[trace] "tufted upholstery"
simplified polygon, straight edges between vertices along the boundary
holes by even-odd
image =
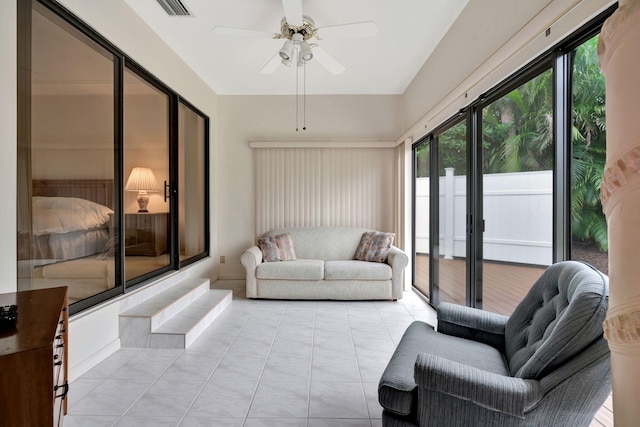
[[[602,327],[608,305],[608,279],[592,267],[580,262],[564,261],[549,267],[531,288],[510,317],[444,302],[438,306],[438,332],[422,322],[414,321],[405,332],[379,382],[378,399],[383,408],[382,421],[384,427],[469,426],[589,426],[594,415],[611,392],[609,351]]]
[[[573,357],[602,334],[601,326],[606,317],[608,290],[608,280],[593,267],[585,268],[585,264],[574,261],[567,261],[550,266],[532,287],[507,321],[505,332],[505,353],[512,376],[529,379],[539,378]]]

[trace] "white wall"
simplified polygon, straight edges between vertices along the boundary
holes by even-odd
[[[221,278],[244,278],[244,270],[239,259],[242,252],[254,243],[253,192],[253,154],[249,146],[249,141],[368,141],[393,141],[400,133],[399,96],[307,96],[307,131],[295,131],[295,98],[291,96],[220,96],[217,135],[219,145],[213,168],[217,184],[215,190],[218,200],[217,218],[218,222],[218,255],[226,257],[226,264],[219,264],[219,259],[215,258],[217,275]]]
[[[527,2],[507,0],[490,0],[486,1],[471,1],[414,78],[402,97],[402,112],[404,133],[397,142],[411,136],[415,142],[487,91],[576,30],[615,2],[611,0],[550,0]],[[546,29],[550,29],[550,35],[546,35]]]

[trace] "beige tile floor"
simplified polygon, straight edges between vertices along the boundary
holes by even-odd
[[[230,307],[186,350],[122,349],[71,383],[68,413],[64,421],[65,427],[88,426],[133,426],[310,427],[381,427],[381,408],[377,402],[377,382],[407,326],[416,319],[435,324],[435,312],[415,293],[407,291],[400,301],[359,302],[247,300],[244,296],[244,283],[240,281],[218,281],[212,287],[234,290],[234,299]]]

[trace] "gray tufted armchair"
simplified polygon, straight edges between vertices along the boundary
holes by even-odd
[[[378,389],[379,401],[383,408],[383,426],[588,426],[592,419],[611,391],[609,352],[602,328],[608,306],[608,279],[590,265],[567,260],[550,266],[536,282],[510,317],[444,302],[438,308],[438,332],[426,323],[415,321],[406,331],[381,378]]]

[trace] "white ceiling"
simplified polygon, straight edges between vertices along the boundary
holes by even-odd
[[[306,66],[306,94],[402,94],[469,0],[326,0],[318,1],[302,0],[302,13],[314,20],[316,27],[322,27],[374,20],[379,30],[375,37],[314,41],[346,67],[346,72],[335,76],[313,60]],[[296,67],[290,68],[280,65],[273,74],[261,74],[260,70],[282,46],[283,40],[214,34],[213,28],[217,26],[241,28],[275,33],[280,31],[280,23],[284,15],[282,0],[181,0],[193,16],[183,17],[168,16],[156,0],[124,0],[174,50],[217,93],[222,95],[293,94],[296,88]]]

